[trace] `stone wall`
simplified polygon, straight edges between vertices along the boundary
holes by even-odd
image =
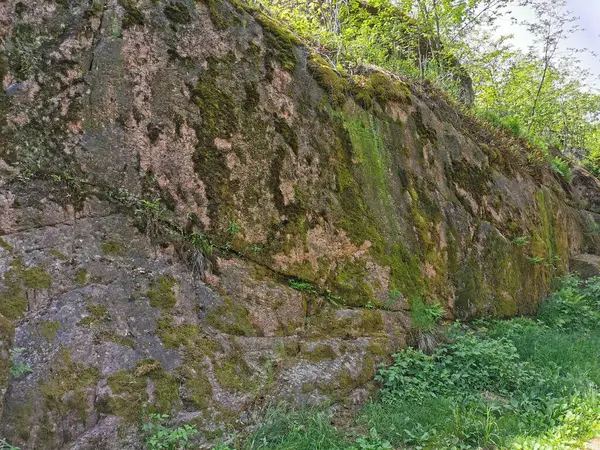
[[[479,123],[431,88],[406,85],[394,76],[372,69],[355,79],[336,72],[277,23],[240,5],[216,2],[132,0],[57,1],[6,1],[0,3],[0,236],[0,313],[16,327],[14,347],[25,349],[19,357],[33,372],[9,379],[0,426],[0,434],[23,449],[54,448],[109,449],[140,448],[139,423],[148,413],[161,412],[198,426],[200,443],[209,442],[229,427],[243,428],[252,410],[273,399],[332,400],[342,405],[361,404],[370,393],[376,364],[413,341],[418,333],[410,324],[410,302],[417,298],[445,306],[447,319],[532,314],[556,275],[566,273],[571,255],[598,253],[598,214],[587,211],[595,179],[578,168],[575,190],[552,172],[533,149]]]

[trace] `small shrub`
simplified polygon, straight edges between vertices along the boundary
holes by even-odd
[[[410,310],[411,322],[414,327],[423,332],[433,330],[446,313],[443,307],[437,303],[433,304],[429,304],[417,297],[410,300]]]
[[[365,436],[358,438],[355,445],[349,450],[394,450],[390,442],[381,438],[378,434],[376,428],[371,428],[370,431],[369,436]]]
[[[528,237],[526,236],[518,236],[520,237],[515,237],[512,241],[513,244],[518,247],[523,247],[529,245],[530,242]]]
[[[33,371],[29,365],[19,362],[18,360],[19,356],[26,350],[23,348],[14,348],[10,350],[11,359],[10,366],[10,375],[15,378],[25,374],[31,373]]]
[[[196,427],[188,424],[176,428],[168,427],[169,416],[164,414],[151,414],[146,422],[141,426],[145,436],[145,443],[147,450],[176,450],[195,447],[195,445],[189,439],[198,433]]]
[[[297,290],[301,292],[314,293],[316,295],[317,291],[314,285],[308,282],[306,282],[294,279],[289,279],[288,282],[289,286],[293,289]]]
[[[572,173],[568,163],[562,158],[557,156],[550,159],[550,163],[553,170],[562,177],[568,182],[570,182],[572,178]]]
[[[20,450],[20,448],[18,447],[13,446],[10,444],[4,439],[1,439],[0,437],[0,450]]]

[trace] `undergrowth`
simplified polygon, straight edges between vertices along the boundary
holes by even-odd
[[[392,366],[381,367],[376,378],[381,387],[378,397],[370,402],[342,427],[332,425],[333,409],[269,409],[253,434],[218,448],[255,449],[371,449],[378,450],[395,448],[432,449],[554,449],[583,448],[584,442],[600,432],[600,278],[582,281],[572,276],[560,280],[555,291],[540,307],[536,318],[483,321],[468,326],[457,323],[445,330],[446,340],[429,355],[414,349],[403,350],[396,354]]]

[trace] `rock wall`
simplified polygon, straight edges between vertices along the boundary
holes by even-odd
[[[234,3],[153,0],[27,1],[6,0],[0,3],[0,248],[0,351],[0,386],[3,391],[12,322],[19,361],[33,372],[9,378],[0,425],[0,435],[24,449],[140,449],[139,423],[148,413],[161,412],[199,427],[202,446],[230,427],[244,427],[253,409],[272,399],[327,400],[357,405],[369,395],[376,364],[417,336],[410,323],[410,302],[416,298],[444,305],[448,319],[531,314],[555,275],[565,273],[571,255],[599,253],[599,216],[589,207],[597,181],[578,168],[575,190],[549,170],[532,149],[478,123],[432,89],[407,85],[392,75],[373,70],[353,78],[338,74],[271,19]]]

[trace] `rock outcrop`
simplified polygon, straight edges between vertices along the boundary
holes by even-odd
[[[32,372],[9,379],[0,424],[0,435],[24,449],[140,449],[139,424],[146,414],[158,411],[198,426],[200,443],[210,442],[228,426],[243,427],[252,409],[273,398],[360,403],[369,395],[376,364],[415,338],[410,321],[410,302],[417,297],[444,305],[448,319],[530,314],[547,292],[552,278],[567,271],[570,256],[599,253],[597,209],[587,207],[593,195],[569,186],[522,144],[489,129],[428,88],[410,87],[389,74],[371,70],[355,81],[337,73],[272,20],[235,3],[135,0],[52,1],[8,0],[0,3],[0,76],[3,86],[0,103],[0,390],[6,374],[12,322],[15,328],[14,347],[25,349],[19,356]]]

